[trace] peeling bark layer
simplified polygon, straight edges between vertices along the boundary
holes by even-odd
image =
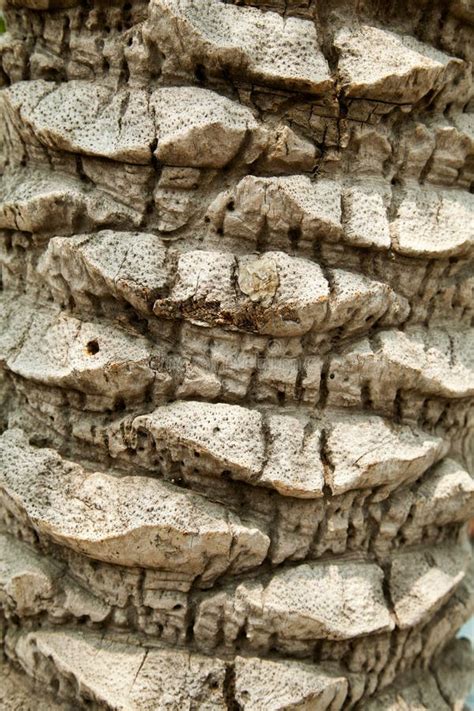
[[[465,525],[474,510],[473,216],[474,136],[472,76],[474,13],[468,0],[406,2],[281,0],[113,0],[8,0],[4,9],[8,32],[0,38],[1,244],[0,626],[2,645],[0,704],[4,709],[240,709],[244,711],[367,709],[461,709],[472,662],[468,644],[453,637],[472,612],[474,582]]]

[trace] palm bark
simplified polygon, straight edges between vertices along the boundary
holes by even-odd
[[[471,662],[469,645],[454,638],[472,610],[470,551],[466,528],[474,504],[472,275],[474,142],[472,110],[473,10],[466,0],[410,2],[279,0],[137,0],[131,3],[65,0],[9,0],[4,9],[8,32],[1,39],[2,200],[0,210],[2,280],[0,490],[0,620],[5,658],[3,708],[29,708],[32,687],[40,694],[30,707],[137,709],[455,709],[462,703]]]

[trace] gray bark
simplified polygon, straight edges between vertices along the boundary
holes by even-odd
[[[470,0],[408,2],[280,0],[137,0],[132,3],[64,0],[9,0],[4,9],[7,32],[1,39],[1,320],[0,555],[1,707],[7,709],[242,709],[246,711],[366,709],[461,709],[472,662],[468,643],[453,638],[472,611],[472,577],[466,523],[473,514],[473,278],[474,148],[472,74],[474,12]]]

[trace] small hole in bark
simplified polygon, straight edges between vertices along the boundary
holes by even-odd
[[[235,204],[233,200],[232,200],[228,202],[226,207],[228,211],[234,211],[235,207]]]
[[[202,64],[198,64],[195,68],[195,77],[197,81],[202,83],[206,81],[206,72],[205,68]]]
[[[223,235],[224,231],[221,227],[216,230],[216,231],[218,235]]]
[[[94,339],[94,340],[89,341],[86,345],[86,351],[88,355],[94,355],[98,353],[100,349],[99,346],[98,341]]]
[[[301,238],[301,229],[297,226],[295,227],[291,227],[288,232],[288,237],[291,245],[293,249],[297,249],[299,242]]]
[[[330,379],[334,379],[335,377],[335,373],[332,373],[329,375]]]
[[[114,406],[114,410],[117,411],[121,411],[125,410],[125,402],[123,397],[119,396],[118,396],[115,401]]]

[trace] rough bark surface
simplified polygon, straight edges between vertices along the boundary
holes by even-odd
[[[452,639],[472,611],[472,578],[465,524],[474,511],[473,217],[474,137],[472,74],[474,11],[471,0],[358,0],[149,0],[9,0],[4,9],[8,32],[1,37],[1,265],[0,389],[3,401],[0,444],[0,629],[3,648],[1,709],[240,710],[249,711],[367,709],[461,710],[472,660],[468,645]]]

